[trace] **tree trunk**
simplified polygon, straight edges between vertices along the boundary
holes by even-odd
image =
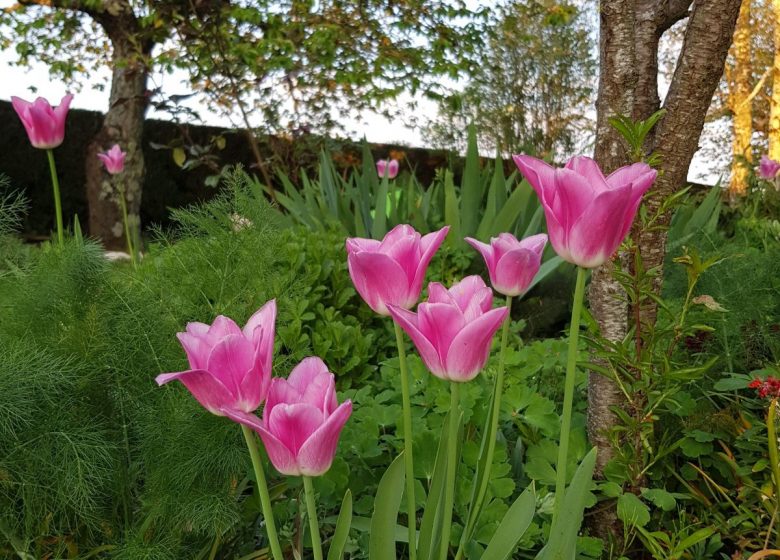
[[[616,114],[630,115],[636,119],[645,119],[660,108],[657,84],[659,39],[674,23],[687,16],[688,20],[683,45],[664,104],[667,113],[647,140],[646,151],[660,154],[659,177],[645,200],[650,214],[655,213],[665,198],[684,186],[692,157],[696,151],[705,116],[722,73],[740,6],[740,0],[612,0],[601,3],[600,46],[600,76],[597,106],[597,133],[595,157],[606,173],[629,162],[626,148],[617,132],[608,125],[608,118]],[[619,285],[612,276],[613,263],[608,263],[593,272],[589,294],[590,307],[604,337],[612,341],[622,340],[628,331],[631,316],[641,326],[654,324],[658,308],[654,303],[642,308],[638,318],[628,305]],[[601,478],[606,465],[614,454],[608,435],[618,422],[610,408],[624,406],[624,400],[612,381],[599,375],[590,374],[588,401],[588,434],[599,453],[595,476]],[[660,293],[666,236],[662,228],[649,231],[634,231],[634,237],[646,269],[657,268],[660,274],[653,287]],[[590,528],[597,537],[619,539],[622,534],[613,508],[602,507],[591,516]],[[667,224],[671,216],[662,216],[661,225]]]
[[[89,231],[91,236],[101,239],[107,249],[126,250],[127,246],[124,234],[122,214],[119,202],[120,190],[124,191],[127,202],[128,218],[132,235],[140,237],[140,222],[139,215],[145,170],[142,146],[143,123],[148,101],[147,97],[148,59],[154,43],[141,41],[142,34],[131,8],[125,1],[117,2],[122,10],[92,15],[106,32],[113,46],[112,61],[113,72],[109,106],[101,128],[87,148],[86,161],[86,190],[89,209]],[[116,143],[127,153],[124,172],[114,176],[108,175],[96,154],[109,148]]]
[[[768,153],[769,157],[776,161],[780,161],[780,0],[772,0],[774,32],[774,50],[772,77],[772,94],[770,102],[770,118],[768,130],[769,148]]]
[[[752,104],[750,99],[752,74],[751,55],[750,0],[743,0],[738,19],[732,48],[734,64],[729,85],[729,105],[733,115],[733,130],[731,176],[729,186],[729,196],[738,197],[746,195],[748,186],[748,178],[751,171],[752,153],[751,148],[752,126]]]

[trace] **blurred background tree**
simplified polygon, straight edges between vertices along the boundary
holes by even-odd
[[[460,133],[470,121],[478,126],[483,149],[500,153],[505,157],[522,152],[533,153],[559,160],[577,149],[583,150],[592,142],[595,126],[593,112],[596,65],[595,37],[591,32],[594,23],[588,21],[587,5],[567,2],[511,1],[495,9],[488,32],[479,52],[480,63],[473,75],[459,90],[440,98],[438,115],[426,125],[426,138],[433,146],[462,150],[464,139]]]

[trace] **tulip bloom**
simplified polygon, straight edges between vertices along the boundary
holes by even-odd
[[[122,151],[118,144],[115,144],[111,149],[103,153],[97,154],[97,157],[103,162],[108,173],[113,175],[121,173],[123,171],[125,162],[126,152]]]
[[[763,155],[760,160],[759,169],[759,176],[763,179],[770,181],[774,180],[780,173],[780,162],[770,159],[767,155]]]
[[[377,161],[376,165],[377,167],[377,172],[380,178],[384,177],[386,173],[389,179],[392,179],[396,177],[399,171],[399,161],[395,159],[387,160],[382,159]]]
[[[358,238],[347,238],[346,243],[349,272],[356,289],[367,304],[377,313],[385,316],[389,315],[388,304],[408,309],[414,306],[419,298],[428,264],[448,233],[449,227],[447,226],[435,232],[422,236],[409,225],[399,225],[389,231],[382,241]]]
[[[590,158],[580,156],[572,158],[563,169],[556,169],[539,159],[524,155],[515,155],[513,159],[539,197],[545,213],[550,242],[555,250],[564,260],[585,268],[595,268],[607,261],[615,252],[629,231],[644,194],[652,185],[658,173],[645,163],[636,163],[619,169],[605,178],[596,162]]]
[[[507,296],[515,297],[525,293],[539,270],[543,251],[546,245],[548,238],[546,234],[538,234],[518,241],[516,237],[509,233],[502,233],[497,237],[491,239],[489,245],[472,238],[465,239],[470,245],[480,252],[486,263],[493,288],[500,293]]]
[[[337,401],[334,376],[319,357],[308,357],[298,364],[287,379],[273,378],[263,413],[262,421],[254,415],[234,410],[225,410],[226,416],[255,430],[261,437],[271,462],[280,473],[292,476],[318,476],[324,474],[331,466],[336,450],[340,433],[352,411],[352,402],[348,400],[339,405]]]
[[[53,109],[46,99],[39,97],[32,103],[15,96],[11,98],[13,107],[26,129],[30,142],[35,148],[44,149],[53,149],[62,144],[64,138],[66,118],[73,95],[67,94],[62,99],[59,106]]]
[[[252,316],[242,330],[233,320],[219,315],[211,325],[196,322],[187,324],[186,332],[176,334],[186,353],[191,369],[186,371],[159,375],[156,380],[159,386],[176,379],[180,380],[200,403],[211,413],[221,416],[227,415],[224,409],[233,409],[247,413],[255,411],[265,398],[270,384],[275,330],[276,308],[275,300],[271,300]]]
[[[433,282],[428,285],[429,300],[418,305],[417,313],[395,306],[388,307],[394,319],[411,338],[428,369],[436,376],[445,380],[463,382],[472,380],[486,364],[489,356],[492,337],[503,322],[509,311],[506,307],[492,309],[492,291],[479,276],[468,276],[447,290],[441,283]]]

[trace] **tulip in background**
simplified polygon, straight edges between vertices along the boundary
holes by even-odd
[[[481,254],[485,261],[493,288],[498,292],[506,296],[515,297],[519,296],[526,292],[540,268],[542,255],[548,239],[547,234],[538,234],[518,241],[516,237],[509,233],[501,233],[498,237],[492,238],[489,245],[472,238],[464,239]]]
[[[564,168],[554,168],[542,160],[527,155],[514,155],[514,161],[537,194],[544,209],[550,242],[557,254],[567,261],[584,268],[596,268],[608,260],[615,252],[629,231],[643,195],[653,185],[657,172],[643,162],[623,167],[605,177],[595,161],[588,157],[580,156],[572,158]]]
[[[270,387],[277,308],[275,300],[271,300],[253,314],[242,330],[230,317],[218,316],[211,325],[197,322],[188,324],[185,332],[176,334],[189,360],[190,369],[182,372],[162,374],[155,379],[159,386],[178,379],[208,411],[215,415],[233,417],[254,412],[265,399]],[[274,560],[284,560],[279,543],[272,511],[270,497],[259,451],[254,434],[250,428],[241,424],[254,469],[268,536]]]
[[[780,178],[780,163],[770,158],[766,154],[761,156],[758,172],[759,177],[767,181],[774,182],[780,189],[780,182],[778,182],[778,178]]]
[[[127,153],[121,150],[119,144],[114,144],[110,149],[105,152],[97,154],[97,157],[103,162],[107,172],[110,174],[115,175],[121,173],[124,169],[125,160]]]
[[[33,147],[46,150],[50,168],[55,206],[58,242],[59,246],[62,247],[64,240],[62,213],[60,191],[55,162],[52,150],[63,143],[65,131],[65,122],[73,95],[67,93],[56,108],[52,108],[48,101],[40,96],[32,103],[15,96],[11,97],[12,105],[26,130],[30,141]]]
[[[419,298],[428,265],[449,231],[449,227],[445,227],[435,232],[422,236],[409,225],[402,224],[397,226],[387,233],[382,241],[359,238],[347,238],[346,243],[349,272],[356,289],[366,303],[377,313],[385,316],[389,315],[388,304],[408,309],[415,305]]]
[[[428,265],[449,231],[449,226],[423,236],[407,224],[397,226],[385,235],[382,241],[359,238],[347,238],[346,243],[348,269],[355,288],[364,300],[376,313],[386,316],[390,314],[389,305],[407,309],[417,304]],[[400,369],[404,433],[404,452],[407,507],[409,514],[408,529],[410,560],[416,560],[416,506],[412,442],[412,423],[409,380],[403,336],[398,323],[394,322]]]
[[[119,144],[114,144],[110,150],[96,155],[103,163],[107,172],[111,175],[117,175],[122,173],[124,169],[125,160],[127,153],[121,150]],[[125,191],[123,182],[120,179],[117,183],[118,198],[123,218],[123,223],[129,254],[134,267],[136,263],[136,253],[133,241],[128,218],[127,205],[125,197]]]
[[[389,179],[394,179],[398,175],[399,169],[399,164],[398,160],[394,159],[389,160],[381,159],[376,162],[377,172],[380,178],[386,177]]]

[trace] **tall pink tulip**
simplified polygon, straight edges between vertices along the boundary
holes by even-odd
[[[428,301],[420,304],[416,313],[396,306],[388,307],[394,319],[412,339],[424,363],[433,374],[445,380],[463,382],[472,380],[486,364],[489,356],[492,337],[509,313],[506,307],[492,309],[492,291],[479,276],[468,276],[447,290],[441,283],[433,282],[428,285]]]
[[[252,428],[260,435],[272,464],[282,474],[294,476],[318,476],[324,474],[332,464],[341,431],[352,412],[352,404],[349,399],[339,405],[337,401],[334,376],[319,357],[308,357],[298,364],[287,379],[277,378],[273,379],[263,411],[262,422],[257,416],[234,410],[225,411],[230,418]]]
[[[501,233],[498,237],[492,238],[489,245],[472,238],[466,238],[466,241],[482,255],[486,263],[493,288],[503,295],[515,297],[526,292],[540,268],[542,255],[548,239],[547,234],[540,234],[528,237],[519,242],[514,235],[508,233]]]
[[[761,156],[758,175],[763,179],[770,181],[774,180],[780,173],[780,162],[770,159],[766,154]]]
[[[514,155],[514,161],[536,192],[544,208],[551,245],[564,260],[585,268],[595,268],[607,261],[615,252],[629,231],[643,195],[653,185],[657,172],[645,163],[637,163],[622,167],[605,178],[596,162],[590,158],[582,156],[572,158],[564,168],[554,168],[541,160],[527,155]]]
[[[32,103],[15,96],[11,98],[13,107],[25,127],[30,141],[33,146],[40,149],[52,149],[59,146],[63,142],[65,131],[65,121],[73,95],[67,94],[62,99],[59,106],[53,109],[46,99],[39,97]]]
[[[428,264],[450,230],[448,226],[429,234],[422,236],[409,225],[399,225],[389,231],[382,241],[358,238],[347,238],[346,243],[349,272],[356,289],[367,304],[379,315],[389,315],[388,305],[393,305],[407,309],[413,307],[419,298]]]
[[[103,163],[108,173],[113,175],[121,173],[124,169],[125,160],[127,153],[122,151],[119,145],[115,144],[107,151],[103,153],[98,153],[97,156]]]
[[[176,334],[186,353],[191,368],[186,371],[159,375],[155,381],[161,385],[177,379],[182,382],[197,400],[213,414],[221,416],[228,415],[227,410],[236,410],[247,413],[255,411],[266,397],[271,380],[276,311],[276,300],[271,300],[255,313],[241,330],[232,319],[219,315],[211,325],[196,322],[187,324],[186,332]]]
[[[394,159],[389,160],[379,159],[376,164],[377,168],[377,172],[380,178],[384,177],[386,173],[389,180],[396,177],[399,171],[399,164],[398,160]]]

